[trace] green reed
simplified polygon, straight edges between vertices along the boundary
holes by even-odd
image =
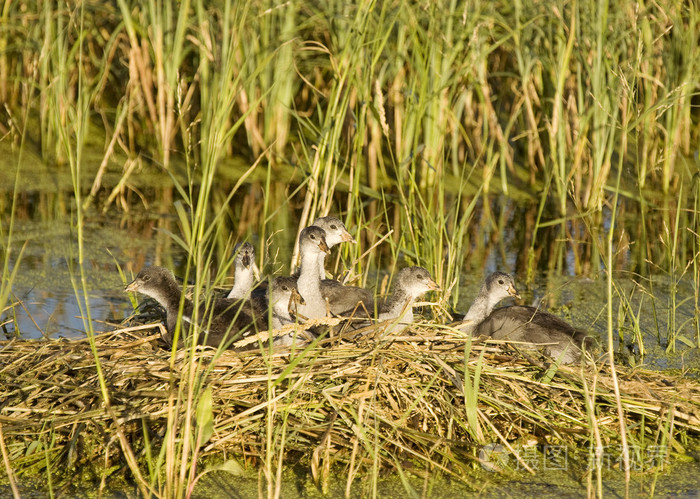
[[[65,150],[60,143],[60,135],[70,119],[68,115],[70,106],[75,105],[75,90],[70,87],[70,80],[76,70],[80,71],[72,54],[75,47],[75,39],[69,35],[74,31],[65,25],[69,23],[69,18],[65,11],[53,12],[49,3],[45,3],[40,15],[41,24],[45,34],[43,49],[38,56],[40,70],[37,79],[41,94],[42,105],[39,110],[40,114],[42,149],[44,159],[62,163],[66,161]]]
[[[190,1],[179,3],[168,1],[160,3],[152,1],[146,3],[144,9],[132,9],[125,0],[119,0],[118,5],[122,16],[129,44],[123,49],[129,52],[131,90],[134,95],[129,97],[144,101],[147,119],[145,131],[154,132],[157,149],[157,157],[167,169],[170,163],[171,152],[175,145],[175,135],[177,131],[176,102],[179,96],[183,99],[191,98],[187,80],[181,77],[184,59],[190,45],[185,44],[190,13]]]

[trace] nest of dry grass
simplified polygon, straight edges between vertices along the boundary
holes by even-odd
[[[316,479],[323,479],[336,463],[355,475],[378,462],[381,467],[441,470],[455,476],[467,476],[483,443],[499,442],[514,451],[515,443],[527,440],[587,449],[596,433],[605,446],[620,442],[620,422],[609,365],[593,365],[555,368],[537,356],[522,354],[503,345],[480,343],[434,327],[415,328],[409,335],[379,341],[368,337],[352,341],[334,337],[304,352],[266,353],[204,350],[178,352],[174,358],[160,344],[159,334],[149,327],[123,329],[96,335],[96,349],[110,399],[108,407],[101,394],[95,357],[87,340],[25,341],[17,340],[2,342],[0,350],[0,424],[13,469],[43,468],[48,460],[113,465],[124,459],[118,431],[125,437],[137,458],[143,458],[147,447],[158,449],[163,443],[168,413],[181,425],[186,416],[189,386],[212,386],[215,432],[201,447],[201,456],[225,453],[253,463],[262,461],[267,452],[310,467]],[[680,432],[700,432],[700,383],[681,377],[638,369],[618,368],[619,391],[629,437],[645,433],[647,442],[674,442]]]

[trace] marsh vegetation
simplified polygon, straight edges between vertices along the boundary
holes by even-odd
[[[332,474],[344,475],[348,495],[363,476],[361,492],[376,495],[379,476],[392,469],[412,492],[407,473],[429,480],[440,475],[466,483],[482,446],[493,441],[508,447],[532,434],[543,442],[575,449],[595,464],[582,473],[590,490],[601,494],[602,446],[663,446],[669,456],[682,453],[688,437],[699,432],[697,385],[682,373],[662,375],[679,389],[667,397],[654,373],[616,364],[615,353],[633,352],[641,363],[651,349],[696,359],[700,340],[700,211],[699,12],[690,3],[614,4],[595,2],[299,2],[117,2],[7,3],[0,31],[0,146],[4,154],[0,236],[3,250],[0,308],[5,333],[16,337],[3,345],[0,378],[7,391],[0,413],[0,441],[9,483],[31,472],[46,475],[51,492],[65,484],[50,481],[60,464],[104,463],[94,477],[101,490],[124,476],[141,494],[177,498],[191,494],[205,465],[236,462],[244,472],[259,472],[260,495],[278,495],[285,466],[295,464],[311,472],[315,486],[324,491]],[[385,293],[397,268],[423,265],[444,290],[424,307],[425,324],[391,347],[382,343],[333,343],[285,356],[238,357],[231,352],[149,350],[154,329],[96,335],[93,269],[118,288],[146,264],[166,265],[193,286],[194,296],[230,281],[232,248],[237,241],[254,241],[264,273],[287,273],[299,230],[328,212],[341,217],[359,242],[336,253],[330,267],[352,282]],[[561,279],[592,279],[600,292],[595,320],[607,362],[564,368],[465,338],[444,327],[454,309],[464,311],[471,296],[463,292],[494,268],[515,272],[529,299],[543,289],[558,312]],[[28,344],[14,319],[24,306],[13,285],[21,281],[24,258],[68,278],[86,339],[71,343]],[[58,223],[67,223],[66,246],[50,258],[32,252],[29,239],[50,238]],[[149,252],[120,250],[128,239],[147,239]],[[23,224],[39,219],[41,234],[28,236]],[[113,241],[98,229],[108,224],[119,228]]]

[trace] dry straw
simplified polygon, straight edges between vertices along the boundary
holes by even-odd
[[[169,407],[169,399],[192,378],[188,370],[198,364],[197,381],[212,388],[213,430],[206,441],[200,441],[200,457],[237,456],[255,469],[267,459],[290,460],[309,468],[322,488],[335,464],[345,466],[349,482],[374,468],[383,469],[408,468],[415,472],[441,472],[464,479],[477,464],[478,450],[486,443],[501,443],[517,454],[516,443],[531,440],[577,449],[585,456],[590,445],[615,445],[620,443],[618,412],[612,379],[605,364],[558,368],[532,352],[524,355],[512,345],[485,343],[458,336],[450,329],[423,325],[400,337],[383,338],[381,327],[373,326],[359,340],[344,332],[303,351],[270,353],[265,348],[247,352],[200,350],[192,363],[188,352],[179,352],[171,370],[171,353],[163,348],[151,325],[98,334],[94,339],[110,401],[109,408],[103,403],[94,357],[87,339],[40,341],[11,340],[0,344],[0,425],[12,468],[17,473],[67,461],[78,466],[96,462],[106,470],[127,460],[133,451],[142,464],[151,450],[160,446],[169,411],[178,411],[180,420],[187,411],[179,405]],[[680,448],[677,438],[681,432],[700,433],[700,383],[678,376],[638,369],[617,368],[620,399],[628,429],[653,443]]]

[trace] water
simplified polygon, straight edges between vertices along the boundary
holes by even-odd
[[[83,301],[78,260],[77,236],[68,217],[49,221],[22,220],[15,226],[14,248],[26,243],[13,286],[13,299],[19,303],[12,312],[2,315],[15,320],[5,327],[6,335],[31,339],[84,336],[86,325],[76,292]],[[84,245],[87,257],[83,266],[89,294],[88,301],[95,331],[112,329],[104,322],[123,319],[131,312],[131,305],[122,290],[124,285],[118,271],[118,265],[129,275],[142,266],[155,263],[156,247],[163,238],[151,229],[152,222],[147,220],[125,226],[108,217],[100,217],[86,222]]]

